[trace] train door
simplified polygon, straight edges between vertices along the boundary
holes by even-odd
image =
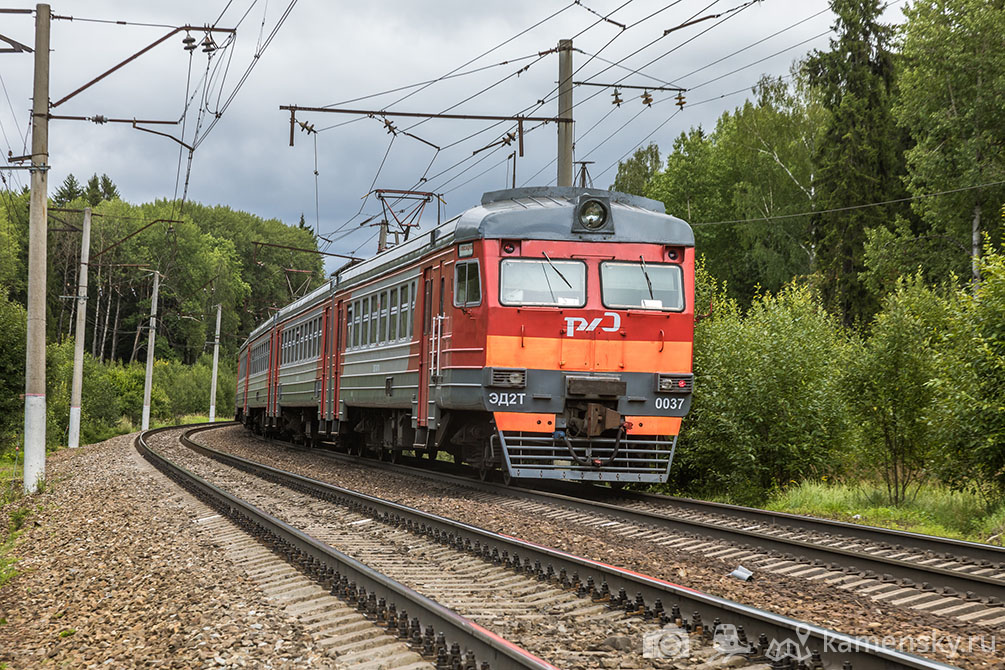
[[[439,383],[440,361],[442,350],[443,298],[443,269],[441,264],[423,270],[422,287],[423,294],[422,307],[422,321],[420,345],[420,376],[418,392],[418,426],[436,427],[435,399],[433,389]]]
[[[281,387],[280,378],[280,358],[279,353],[282,328],[275,325],[270,335],[269,356],[268,401],[267,414],[271,416],[278,416],[279,412]]]
[[[331,313],[327,330],[328,336],[327,380],[324,392],[324,398],[323,419],[330,421],[336,418],[336,403],[338,396],[339,379],[341,368],[342,334],[345,321],[345,304],[341,300],[333,303],[330,309]]]
[[[333,317],[331,303],[324,305],[322,312],[320,335],[320,348],[316,370],[316,395],[318,406],[318,419],[323,421],[326,417],[327,405],[327,387],[330,382],[330,373],[329,362],[332,338],[330,336]]]
[[[243,413],[247,425],[248,405],[248,393],[251,371],[251,353],[252,347],[250,343],[246,350],[244,370],[245,374],[244,373]]]

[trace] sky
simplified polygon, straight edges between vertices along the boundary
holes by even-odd
[[[827,50],[834,19],[826,0],[506,0],[460,1],[181,0],[139,3],[105,0],[52,3],[51,56],[50,102],[54,103],[179,27],[189,25],[200,48],[186,52],[179,32],[50,111],[56,115],[171,121],[147,126],[196,147],[189,162],[189,151],[173,139],[136,130],[130,124],[51,120],[49,194],[72,172],[82,183],[93,174],[108,174],[126,201],[137,203],[180,197],[210,205],[221,204],[295,225],[301,217],[322,236],[321,246],[331,252],[372,255],[383,208],[371,189],[408,189],[441,193],[440,216],[453,216],[478,203],[482,193],[511,185],[515,144],[500,143],[515,123],[390,117],[393,134],[385,126],[384,117],[300,111],[296,117],[316,132],[294,128],[295,147],[290,147],[290,115],[280,105],[500,116],[557,117],[558,55],[550,52],[561,39],[573,39],[574,82],[687,88],[683,110],[675,106],[675,92],[651,90],[653,105],[643,105],[641,90],[620,88],[621,106],[612,105],[612,88],[574,87],[575,161],[587,161],[594,187],[609,188],[620,160],[654,141],[664,157],[679,134],[698,125],[711,129],[720,115],[744,103],[760,76],[788,76],[792,63],[816,49]],[[0,53],[0,149],[15,156],[28,153],[33,64],[30,53]],[[525,122],[524,156],[516,159],[517,186],[556,183],[557,125]],[[0,36],[33,46],[34,17],[0,13]],[[885,10],[884,21],[899,24],[904,0],[893,0]],[[207,54],[201,48],[208,26],[237,31],[212,33],[217,49]],[[435,200],[424,210],[420,228],[435,226],[438,214]],[[26,183],[26,172],[5,173],[14,186]],[[34,9],[34,4],[8,0],[4,7]],[[403,218],[411,201],[400,201],[392,207]],[[329,271],[342,262],[328,258]]]

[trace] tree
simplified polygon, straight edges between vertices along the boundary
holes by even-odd
[[[100,192],[103,200],[114,200],[120,197],[119,191],[114,183],[107,174],[102,174],[100,178]]]
[[[726,162],[739,173],[738,180],[732,187],[733,219],[751,219],[736,226],[736,237],[733,244],[742,250],[742,263],[731,283],[745,296],[752,296],[760,290],[776,292],[795,277],[808,274],[813,267],[814,250],[809,238],[809,218],[788,216],[812,209],[813,193],[813,156],[817,138],[826,116],[820,104],[813,100],[797,71],[794,85],[786,85],[781,78],[763,77],[754,89],[756,100],[747,102],[729,117],[724,116],[716,132]]]
[[[100,183],[98,176],[95,173],[88,181],[84,190],[84,197],[91,207],[96,207],[103,199]]]
[[[78,181],[72,173],[67,175],[60,187],[53,196],[53,202],[61,207],[79,198],[84,196],[84,191],[81,187]]]
[[[653,142],[646,147],[638,149],[632,157],[623,162],[619,162],[617,175],[613,184],[611,190],[638,195],[645,195],[649,182],[662,165],[658,146]]]
[[[902,194],[900,139],[890,108],[894,73],[894,59],[890,47],[892,29],[878,21],[881,10],[880,0],[831,0],[831,8],[838,17],[834,29],[838,37],[830,41],[831,51],[815,51],[804,66],[810,83],[819,93],[823,105],[830,113],[814,158],[814,209],[819,212],[812,218],[811,233],[815,246],[816,270],[823,276],[822,295],[828,308],[841,315],[845,323],[865,322],[878,306],[858,277],[864,268],[864,245],[867,229],[888,225],[893,219],[894,210],[889,207],[873,207],[841,211],[825,212],[850,206],[894,199]]]
[[[790,86],[778,78],[764,77],[753,90],[757,98],[720,117],[712,134],[706,134],[699,127],[679,137],[667,158],[666,169],[650,178],[645,195],[663,201],[668,211],[694,224],[696,245],[708,260],[709,272],[727,284],[729,295],[747,305],[760,290],[776,292],[795,277],[810,273],[815,253],[809,239],[807,216],[790,216],[811,209],[813,194],[812,162],[816,140],[827,114],[798,75]]]
[[[1005,32],[1005,8],[1001,0],[918,0],[903,9],[908,20],[901,28],[903,65],[898,79],[900,96],[894,112],[899,122],[908,129],[915,144],[907,153],[908,187],[912,194],[947,191],[1005,180],[1005,151],[1001,139],[1005,134],[1005,50],[1002,46],[1002,36]],[[1001,238],[1001,219],[995,215],[1005,198],[1005,185],[1000,184],[915,201],[913,207],[935,233],[952,237],[970,248],[970,272],[975,282],[979,279],[979,259],[985,230],[996,244]],[[959,261],[965,258],[957,252],[958,243],[946,245],[943,250]],[[956,263],[955,270],[963,270],[967,265]]]

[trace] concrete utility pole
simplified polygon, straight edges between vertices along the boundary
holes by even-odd
[[[144,392],[144,403],[142,413],[142,421],[141,430],[147,430],[149,426],[152,384],[156,330],[156,319],[160,273],[154,270],[154,280],[153,284],[148,343]]]
[[[220,336],[222,305],[218,303],[217,308],[217,312],[213,354],[213,362],[211,380],[210,398],[209,419],[210,422],[215,422],[216,406],[216,396],[218,373],[218,363]]]
[[[70,405],[68,447],[73,448],[79,447],[81,411],[82,377],[86,316],[91,215],[91,208],[85,208],[83,218],[79,273],[76,317],[72,384]]]
[[[569,121],[558,121],[558,165],[557,186],[573,186],[573,144],[574,138],[572,118],[573,110],[573,86],[572,79],[573,61],[572,40],[564,39],[558,42],[559,62],[559,80],[558,117]]]
[[[47,211],[48,128],[49,82],[50,5],[37,3],[36,10],[32,126],[31,184],[28,263],[27,328],[25,382],[24,443],[24,469],[23,486],[26,494],[35,493],[45,472],[46,420],[46,378],[45,355],[46,333]]]

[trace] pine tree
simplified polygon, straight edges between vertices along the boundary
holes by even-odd
[[[60,187],[53,196],[54,203],[60,206],[63,206],[74,200],[83,196],[84,192],[74,175],[71,173],[67,175]]]
[[[85,189],[84,196],[88,203],[93,207],[97,206],[103,199],[99,179],[95,173],[88,181]]]
[[[807,60],[806,69],[810,83],[817,91],[830,116],[814,159],[814,209],[819,212],[894,199],[903,195],[901,176],[903,169],[900,136],[891,112],[894,64],[890,46],[892,28],[879,22],[881,7],[879,0],[831,0],[831,8],[838,17],[834,29],[839,37],[831,40],[829,53],[817,51]],[[867,229],[888,226],[893,220],[893,208],[884,206],[816,214],[812,220],[811,233],[815,247],[816,270],[823,278],[822,292],[826,305],[848,324],[866,321],[878,308],[877,300],[866,288],[858,275],[864,268],[864,245]]]
[[[107,174],[103,173],[100,178],[100,190],[102,199],[109,201],[120,198],[119,191],[114,183]]]

